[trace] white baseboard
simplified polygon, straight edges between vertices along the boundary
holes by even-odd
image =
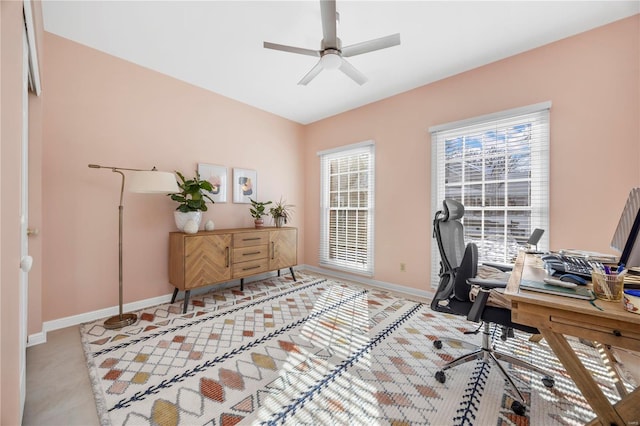
[[[28,336],[28,347],[43,343],[46,343],[46,336],[48,332],[97,320],[102,318],[106,318],[119,314],[119,306],[113,306],[111,307],[89,312],[44,322],[42,326],[42,331],[38,333]],[[172,294],[168,294],[138,301],[129,303],[123,305],[123,311],[127,312],[139,310],[153,306],[170,302]]]
[[[306,270],[330,276],[360,283],[398,293],[430,299],[433,297],[433,291],[427,290],[420,290],[412,288],[377,280],[375,280],[360,276],[324,268],[303,264],[305,265],[300,265],[300,269]]]
[[[47,342],[47,332],[98,320],[103,318],[107,318],[119,314],[119,309],[117,305],[111,307],[89,312],[44,322],[42,326],[42,331],[28,336],[27,342],[27,347],[33,346]],[[136,311],[158,305],[171,302],[172,294],[164,295],[129,303],[123,305],[123,312],[129,312]],[[267,278],[274,275],[274,271],[245,278],[245,283],[251,282]],[[211,285],[191,290],[190,297],[211,291]],[[222,289],[239,285],[239,280],[235,280],[224,283],[218,284],[218,289]],[[179,294],[179,301],[183,298],[183,294]],[[300,269],[295,266],[294,269]]]
[[[37,345],[44,343],[46,343],[47,339],[46,338],[46,332],[42,331],[28,336],[27,343],[27,347],[29,347]]]

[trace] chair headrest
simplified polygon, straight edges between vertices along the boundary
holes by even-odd
[[[464,215],[465,210],[463,205],[459,202],[451,199],[444,199],[443,202],[443,209],[444,221],[450,221],[457,220],[461,219]]]

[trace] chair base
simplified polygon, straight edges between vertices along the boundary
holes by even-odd
[[[499,360],[501,360],[509,363],[538,373],[543,376],[542,381],[545,386],[549,388],[554,386],[554,379],[549,373],[542,369],[527,362],[504,353],[495,350],[491,347],[490,330],[490,324],[485,322],[483,329],[482,346],[473,345],[465,341],[458,339],[443,339],[449,342],[454,342],[466,347],[471,346],[476,349],[472,352],[461,356],[446,364],[435,376],[440,383],[444,383],[446,379],[444,372],[449,369],[465,363],[480,359],[484,362],[492,362],[497,365],[499,371],[503,377],[518,396],[519,401],[514,401],[511,408],[516,414],[523,415],[526,411],[523,395]],[[439,349],[443,346],[441,341],[435,341],[434,346]]]

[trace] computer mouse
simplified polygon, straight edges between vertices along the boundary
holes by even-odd
[[[552,254],[549,254],[541,256],[541,259],[544,261],[548,261],[553,260],[562,262],[560,261],[562,261],[560,257],[558,255]]]
[[[581,285],[585,285],[587,284],[587,280],[579,276],[572,274],[563,274],[558,278],[562,281],[569,282]]]

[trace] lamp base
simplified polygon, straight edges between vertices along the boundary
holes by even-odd
[[[116,329],[124,327],[132,324],[136,322],[137,318],[137,314],[126,313],[128,314],[117,315],[108,319],[104,323],[104,327],[107,329]]]

